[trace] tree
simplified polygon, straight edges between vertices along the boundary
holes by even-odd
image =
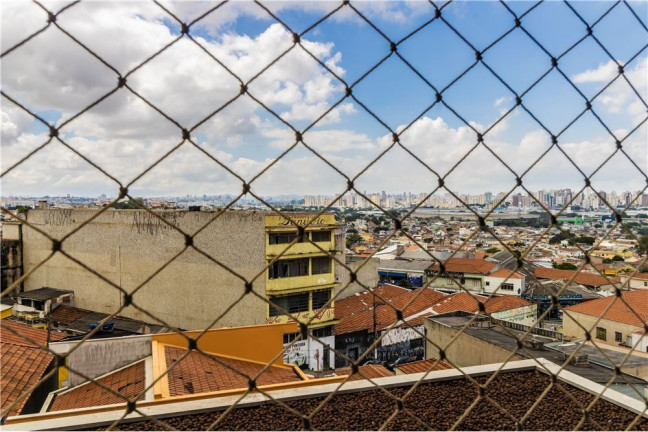
[[[496,253],[500,251],[501,250],[495,247],[492,247],[485,250],[485,253],[492,254]]]
[[[557,269],[566,270],[576,270],[577,268],[577,266],[573,264],[569,263],[564,263],[558,264],[554,262],[552,262],[552,266]]]
[[[618,255],[614,255],[614,258],[613,256],[612,261],[624,261],[624,258]]]
[[[113,208],[118,209],[137,209],[141,208],[134,200],[130,199],[128,201],[124,201],[118,202],[112,205]]]
[[[352,235],[347,235],[346,240],[346,246],[347,248],[356,243],[362,242],[363,241],[363,237],[358,234],[350,234]]]

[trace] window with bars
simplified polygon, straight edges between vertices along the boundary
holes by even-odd
[[[280,260],[273,263],[268,269],[269,275],[269,279],[274,279],[291,277],[306,276],[308,275],[309,260],[306,257],[301,259],[285,260]]]
[[[512,291],[514,290],[514,285],[511,283],[502,283],[500,287],[501,290]]]
[[[322,309],[331,298],[331,290],[327,289],[327,290],[312,291],[312,306],[313,310]]]
[[[284,315],[280,308],[281,308],[291,314],[296,313],[309,311],[309,293],[301,293],[297,294],[284,296],[270,296],[269,301],[275,305],[269,304],[269,316],[277,316]]]
[[[331,257],[318,257],[316,258],[312,258],[312,275],[319,274],[327,274],[331,272]]]

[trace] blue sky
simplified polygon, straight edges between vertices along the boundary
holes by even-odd
[[[445,103],[481,132],[515,105],[515,95],[487,69],[486,64],[519,95],[551,68],[551,58],[518,28],[491,47],[492,43],[514,26],[514,16],[498,1],[459,1],[445,6],[439,2],[443,19],[480,52],[484,58],[451,87],[447,85],[475,62],[475,51],[439,19],[412,35],[412,31],[435,17],[435,7],[425,2],[351,2],[394,42],[400,42],[397,52],[442,93]],[[522,19],[521,24],[558,62],[559,68],[589,99],[618,75],[615,62],[622,64],[639,97],[620,77],[592,103],[594,111],[619,139],[639,124],[643,124],[623,145],[642,173],[619,154],[593,177],[596,188],[607,190],[638,190],[646,185],[646,77],[648,2],[619,3],[599,23],[594,24],[614,3],[601,1],[569,3],[593,29],[593,34],[610,53],[606,53],[591,36],[563,56],[564,52],[587,34],[587,27],[564,2],[506,2],[507,6]],[[395,54],[353,88],[353,94],[389,127],[383,126],[350,98],[304,136],[305,141],[352,178],[391,142],[389,129],[400,132],[435,102],[435,91],[422,80]],[[117,77],[54,28],[50,29],[3,59],[3,90],[53,123],[61,122],[113,87]],[[179,131],[131,94],[116,94],[64,128],[63,135],[68,143],[126,184],[177,143]],[[238,83],[186,38],[133,74],[128,84],[189,128],[238,92]],[[179,27],[157,6],[144,2],[112,3],[89,2],[62,13],[58,23],[124,73],[178,35]],[[196,143],[247,180],[255,176],[293,142],[293,133],[245,95],[195,131]],[[251,2],[233,2],[216,10],[192,28],[192,36],[246,80],[292,43],[292,35],[259,7]],[[250,85],[250,92],[300,131],[344,96],[344,86],[297,47]],[[390,43],[347,6],[301,37],[304,45],[350,85],[390,52]],[[57,142],[3,178],[3,195],[36,193],[111,194],[117,187]],[[185,146],[132,186],[140,195],[203,194],[236,192],[241,184],[190,146]],[[476,136],[453,112],[437,103],[401,136],[401,142],[442,176],[476,143]],[[253,186],[260,194],[340,192],[346,181],[301,146],[272,168]],[[520,175],[550,144],[549,134],[519,106],[484,139]],[[556,136],[586,107],[582,98],[555,68],[522,98],[523,104]],[[429,192],[436,184],[436,177],[398,148],[388,153],[359,180],[367,190]],[[589,111],[559,136],[560,145],[588,175],[615,150],[614,140]],[[449,176],[451,189],[461,193],[508,190],[515,177],[484,148],[479,148]],[[3,170],[43,142],[44,129],[5,99],[3,103]],[[583,178],[556,148],[524,178],[532,189],[582,186]],[[5,2],[3,6],[3,51],[43,24],[43,12],[24,2]],[[296,32],[301,32],[340,4],[335,2],[269,2],[267,7]],[[170,2],[165,6],[188,23],[211,6],[204,3]],[[47,5],[55,10],[66,2]]]

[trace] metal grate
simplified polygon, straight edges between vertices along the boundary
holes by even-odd
[[[255,278],[244,277],[202,249],[194,242],[194,238],[238,202],[246,196],[252,197],[269,209],[288,219],[301,233],[321,215],[331,209],[332,204],[325,207],[304,227],[297,224],[290,215],[282,211],[254,190],[265,181],[263,176],[280,161],[300,149],[311,154],[334,171],[345,184],[344,188],[338,191],[331,204],[349,192],[353,192],[370,202],[371,198],[357,186],[359,180],[379,161],[384,160],[395,151],[403,152],[409,156],[412,164],[422,168],[433,177],[438,184],[427,194],[426,199],[439,192],[448,193],[473,215],[479,227],[464,239],[462,247],[480,233],[487,233],[499,242],[499,248],[514,253],[509,244],[498,238],[497,233],[485,222],[494,210],[484,213],[478,212],[447,184],[448,177],[472,154],[479,149],[493,156],[515,179],[507,193],[493,207],[501,204],[517,190],[522,190],[532,197],[540,208],[551,215],[548,226],[539,237],[520,254],[516,256],[517,268],[523,267],[527,256],[553,228],[568,237],[567,232],[557,219],[568,209],[573,200],[563,205],[561,211],[553,212],[542,201],[542,197],[536,197],[526,182],[529,173],[551,152],[560,152],[581,175],[583,186],[575,196],[587,190],[592,191],[609,209],[615,219],[605,236],[594,244],[594,248],[615,230],[624,229],[631,238],[640,241],[633,229],[626,225],[624,212],[634,201],[627,205],[625,209],[619,209],[607,201],[605,196],[593,187],[592,177],[598,172],[613,158],[622,158],[629,163],[634,176],[645,181],[641,193],[646,193],[648,182],[645,167],[640,167],[624,147],[629,138],[635,136],[648,119],[645,113],[648,108],[645,94],[638,90],[625,74],[645,53],[647,46],[648,29],[636,5],[625,1],[610,3],[604,12],[594,19],[587,19],[570,2],[563,2],[571,16],[579,22],[582,36],[573,44],[560,53],[543,45],[541,32],[530,30],[527,23],[540,7],[541,2],[530,4],[522,11],[511,3],[503,2],[496,4],[509,15],[509,27],[493,40],[470,41],[445,13],[451,2],[445,3],[429,2],[430,12],[418,27],[398,40],[390,38],[380,25],[365,8],[355,2],[342,1],[302,32],[296,31],[274,11],[273,5],[258,1],[246,5],[277,23],[283,28],[290,39],[288,48],[246,80],[240,77],[216,54],[201,44],[201,38],[194,35],[201,23],[222,13],[225,2],[215,4],[205,12],[188,22],[181,20],[166,3],[155,1],[151,2],[171,25],[180,29],[177,36],[140,63],[128,70],[113,65],[59,22],[59,18],[73,11],[81,2],[75,1],[57,9],[48,8],[38,1],[33,1],[42,11],[42,27],[21,41],[6,49],[1,55],[2,60],[8,59],[17,52],[27,48],[30,41],[56,36],[66,38],[89,56],[104,65],[106,72],[114,76],[114,87],[72,116],[55,124],[37,113],[18,97],[3,89],[4,104],[16,107],[42,125],[49,133],[49,138],[27,153],[22,158],[2,172],[2,178],[16,172],[30,159],[55,143],[61,145],[89,164],[113,184],[118,195],[111,205],[127,197],[164,229],[179,233],[185,240],[179,251],[158,269],[130,292],[112,281],[100,271],[89,266],[81,259],[67,252],[64,246],[69,239],[75,236],[110,207],[106,207],[61,238],[57,238],[18,215],[23,224],[51,241],[51,253],[14,283],[3,288],[2,297],[7,296],[29,277],[37,272],[42,265],[56,255],[64,256],[106,283],[122,297],[122,306],[101,321],[100,325],[83,337],[82,343],[92,337],[106,323],[112,320],[126,308],[135,308],[156,322],[178,332],[185,337],[188,346],[228,368],[232,368],[217,357],[198,349],[196,342],[208,330],[218,325],[223,316],[247,296],[256,297],[269,305],[271,309],[293,316],[278,303],[270,302],[265,293],[255,290],[255,283],[266,274],[276,261],[294,245],[302,241],[309,243],[323,253],[329,253],[317,243],[307,237],[294,236],[280,242],[286,248],[265,268],[259,268]],[[117,94],[126,95],[134,100],[143,102],[166,120],[175,133],[176,144],[168,150],[154,155],[156,160],[129,182],[123,182],[102,167],[103,161],[90,152],[82,151],[69,143],[65,133],[68,125],[98,105],[106,102]],[[240,185],[240,193],[226,205],[212,215],[202,228],[193,233],[185,232],[165,218],[145,206],[130,192],[134,184],[182,148],[192,148],[237,179]],[[187,250],[192,250],[228,272],[240,281],[240,297],[223,313],[215,317],[211,325],[196,337],[190,337],[181,330],[168,323],[161,317],[152,315],[147,309],[147,305],[138,303],[136,293]],[[204,117],[181,120],[163,109],[141,90],[131,84],[133,78],[143,67],[150,67],[159,56],[180,41],[188,41],[196,48],[195,52],[213,61],[213,65],[226,71],[239,87],[239,92]],[[255,175],[247,179],[218,154],[210,152],[196,142],[196,135],[201,126],[218,116],[237,101],[243,100],[255,105],[284,126],[294,137],[292,143],[277,157]],[[272,67],[290,52],[303,53],[327,72],[328,76],[344,89],[344,94],[316,119],[304,127],[297,126],[262,100],[255,86]],[[370,117],[380,124],[391,137],[391,142],[369,163],[359,169],[355,175],[349,176],[308,140],[308,132],[323,121],[325,117],[346,102],[351,102]],[[348,81],[337,71],[314,53],[305,38],[317,30],[323,23],[331,21],[341,14],[350,14],[365,23],[384,43],[385,48],[379,60],[372,65],[355,81]],[[414,74],[417,78],[434,96],[429,105],[405,126],[394,130],[378,113],[378,107],[364,101],[357,90],[361,84],[383,67],[388,59],[395,61]],[[432,167],[404,143],[403,136],[418,120],[435,107],[441,107],[454,115],[462,125],[472,131],[474,145],[446,172],[440,172]],[[474,60],[466,67],[460,70],[446,86],[440,86],[415,67],[412,56],[404,53],[409,39],[428,28],[442,28],[457,36],[474,55]],[[467,107],[453,101],[451,89],[462,85],[470,71],[481,64],[496,81],[507,89],[515,104],[490,125],[485,127],[469,122],[463,114]],[[526,170],[521,171],[510,165],[495,149],[490,139],[494,129],[515,111],[524,111],[546,134],[551,142]],[[515,89],[489,62],[489,53],[497,47],[504,45],[510,35],[523,33],[540,50],[545,54],[545,69],[536,77],[530,77],[531,84],[523,89]],[[616,144],[616,149],[590,173],[585,172],[561,145],[561,139],[579,119],[590,114]],[[582,98],[582,106],[574,117],[562,128],[555,128],[544,122],[526,102],[528,93],[549,78],[550,74],[558,76]],[[592,43],[604,51],[617,68],[617,72],[612,80],[592,97],[588,97],[562,68],[563,62],[570,58],[570,54],[586,43]],[[623,82],[630,87],[640,104],[643,116],[633,129],[620,132],[607,124],[594,105],[603,92],[617,81]],[[633,24],[641,26],[644,37],[639,50],[628,58],[618,59],[597,36],[597,29],[605,24],[611,14],[622,10],[629,15]],[[600,398],[600,394],[585,406],[577,400],[558,383],[554,374],[547,370],[553,379],[527,413],[520,417],[513,416],[507,409],[496,402],[484,391],[480,391],[472,404],[456,420],[452,428],[458,428],[480,401],[486,400],[522,428],[532,412],[549,392],[556,389],[562,391],[574,404],[582,409],[582,416],[577,429],[589,421],[602,430],[606,429],[605,425],[597,424],[589,414]],[[405,229],[403,224],[426,200],[421,200],[418,205],[401,215],[390,211],[373,202],[374,207],[385,215],[392,225],[392,229],[382,242],[381,246],[387,245],[390,239],[397,235],[402,235],[423,249],[428,250]],[[402,395],[378,386],[380,391],[395,402],[394,414],[380,427],[386,427],[390,420],[401,412],[412,419],[422,429],[431,429],[429,425],[409,411],[405,403],[419,385],[421,380]],[[121,419],[114,422],[110,427],[116,427],[130,412],[136,412],[166,429],[174,429],[160,419],[151,418],[138,409],[138,400],[154,383],[135,397],[130,398],[121,394],[92,378],[93,383],[126,402],[126,408]],[[519,351],[526,351],[526,346],[523,342],[532,335],[538,324],[553,309],[560,309],[565,316],[571,313],[563,308],[556,300],[573,280],[575,276],[564,282],[558,293],[551,298],[552,303],[518,341],[518,347],[512,351],[509,360]],[[274,402],[289,412],[303,419],[303,427],[309,429],[314,416],[337,394],[337,390],[322,400],[318,407],[308,413],[298,412],[284,402],[275,399]],[[336,255],[330,254],[331,259],[350,274],[350,281],[341,288],[337,295],[326,302],[327,307],[346,290],[351,283],[360,283],[357,276],[369,259],[353,270]],[[334,350],[335,354],[349,363],[352,370],[362,374],[358,366],[369,357],[382,340],[385,333],[373,341],[370,347],[356,359],[352,359]],[[414,302],[416,297],[399,309],[374,292],[374,287],[362,285],[366,291],[374,293],[377,301],[392,308],[396,317],[401,317],[403,310]],[[445,346],[439,346],[405,321],[404,325],[435,346],[441,353],[440,360],[448,361],[444,354],[457,338]],[[607,307],[605,313],[615,302],[623,302],[631,310],[621,295],[628,288],[627,284],[608,282],[616,287],[614,301]],[[308,330],[307,324],[300,324],[300,335],[291,341],[291,345],[308,337],[320,342],[316,334]],[[272,395],[258,388],[255,383],[258,376],[246,376],[249,382],[249,389],[240,397],[239,401],[254,390],[272,399]],[[609,388],[616,379],[624,379],[620,369],[637,346],[633,346],[615,370],[614,376],[604,388]],[[464,374],[466,379],[484,390],[498,375],[499,369],[483,382],[479,382],[469,375]],[[579,249],[585,258],[578,268],[578,273],[591,261],[588,252],[576,243],[574,247]],[[217,428],[220,422],[227,417],[236,406],[235,403],[211,424],[210,429]],[[579,348],[566,358],[561,369],[580,358]],[[46,348],[42,348],[55,356],[57,365],[63,365],[66,356],[57,354]],[[456,278],[450,276],[455,287],[474,297]],[[26,393],[1,412],[3,416],[30,393]],[[43,383],[57,372],[56,368],[45,375],[37,384]],[[438,262],[442,273],[445,264],[428,252],[429,258]],[[591,342],[603,356],[608,357],[593,338]],[[600,317],[591,329],[581,327],[589,335],[600,321]],[[87,379],[91,379],[70,366],[69,370]],[[632,429],[642,417],[638,416],[627,428]],[[430,286],[438,276],[434,275],[425,286]],[[398,324],[396,319],[386,330],[391,330]],[[190,354],[189,350],[178,359],[180,360]],[[644,325],[644,335],[648,334],[648,326]],[[13,329],[6,327],[4,331],[15,333]],[[265,372],[272,364],[267,364],[261,373]],[[167,369],[167,373],[178,363],[174,363]],[[80,344],[71,350],[67,357],[78,348]],[[641,320],[641,316],[636,311],[632,312]],[[8,208],[2,208],[3,213],[9,213]],[[476,314],[468,324],[478,319]],[[423,56],[427,54],[421,52],[414,55]],[[646,264],[645,255],[640,264]],[[36,342],[24,335],[32,344]],[[599,271],[600,277],[608,277]],[[546,368],[539,362],[538,368]],[[277,353],[279,359],[284,353]],[[460,333],[470,326],[465,326]],[[646,403],[645,395],[641,396]],[[460,371],[461,367],[454,365]]]

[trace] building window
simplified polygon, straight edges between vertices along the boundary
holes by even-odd
[[[331,239],[331,231],[314,231],[311,233],[312,237],[312,241],[315,242],[329,242]]]
[[[320,309],[324,307],[331,297],[331,289],[315,291],[312,294],[312,306],[313,310]]]
[[[303,259],[283,260],[276,261],[269,268],[269,279],[273,279],[289,277],[306,276],[308,275],[308,258]]]
[[[490,286],[490,281],[486,281],[485,284],[486,286]]]
[[[325,327],[314,329],[310,332],[314,337],[321,338],[325,337],[332,336],[333,332],[333,330],[332,332],[333,326],[327,326]]]
[[[297,238],[297,233],[291,232],[287,232],[283,233],[269,233],[269,245],[280,244],[286,244],[290,243]],[[303,238],[299,238],[298,242],[303,242]]]
[[[461,277],[460,280],[461,285],[465,285],[465,281],[466,281],[464,277]]]
[[[615,342],[622,342],[623,340],[623,336],[621,332],[615,332]]]
[[[596,338],[602,340],[606,340],[607,338],[606,334],[606,330],[605,328],[597,327],[596,330]]]
[[[513,291],[514,289],[514,285],[511,283],[505,283],[501,284],[501,289],[504,290]]]
[[[318,257],[312,259],[312,274],[326,274],[331,272],[331,257]]]
[[[269,316],[276,316],[283,315],[283,312],[278,308],[280,307],[291,314],[308,311],[309,309],[309,293],[301,293],[300,294],[277,297],[270,296],[269,300],[275,304],[279,307],[270,304]]]
[[[284,344],[288,344],[299,337],[300,333],[298,332],[294,332],[296,333],[288,333],[283,335],[283,342]]]

